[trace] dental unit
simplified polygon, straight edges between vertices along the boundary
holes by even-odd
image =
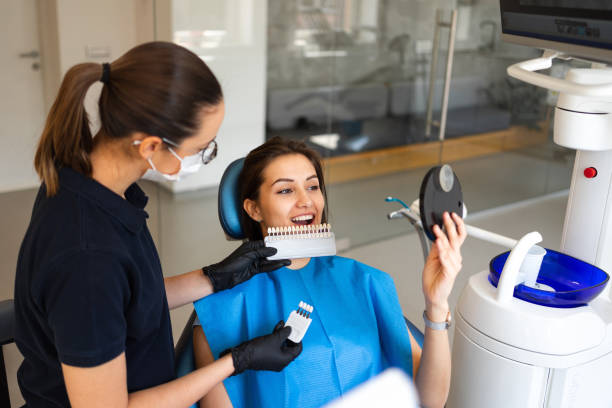
[[[559,251],[537,247],[543,236],[533,231],[516,240],[466,225],[468,235],[512,249],[493,257],[487,269],[472,275],[462,291],[455,312],[455,329],[453,341],[451,390],[446,406],[450,408],[532,408],[612,407],[612,306],[608,281],[612,263],[612,70],[605,64],[612,63],[612,9],[601,1],[598,6],[569,0],[555,7],[537,1],[500,0],[503,40],[544,49],[541,57],[515,64],[508,68],[509,75],[520,80],[558,93],[554,124],[554,140],[558,145],[577,150]],[[440,208],[424,200],[423,185],[419,201],[387,215],[390,219],[407,218],[418,230],[425,256],[428,251],[427,231],[441,219],[441,210],[466,214],[461,195],[452,196],[447,181],[451,172],[437,168],[427,189],[434,196],[448,196],[447,203]],[[591,64],[591,68],[569,69],[564,79],[537,72],[551,67],[555,59],[578,59]],[[387,201],[400,201],[389,197]]]

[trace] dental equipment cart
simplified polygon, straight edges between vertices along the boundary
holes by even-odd
[[[537,1],[501,0],[503,39],[544,49],[543,57],[515,64],[507,69],[510,75],[526,82],[558,92],[559,96],[555,111],[554,140],[557,144],[577,150],[561,243],[561,252],[547,250],[537,279],[549,289],[532,289],[519,279],[517,262],[506,261],[507,252],[492,259],[489,269],[473,275],[462,293],[455,311],[455,331],[452,354],[452,377],[448,408],[529,408],[612,407],[612,306],[607,275],[612,269],[612,70],[604,64],[612,62],[612,9],[601,1],[600,10],[587,10],[580,1],[566,1],[563,6],[551,7]],[[554,58],[569,59],[576,57],[594,62],[590,68],[569,70],[564,80],[536,72],[550,67]],[[538,233],[531,233],[522,238],[512,251],[523,254],[542,238]]]
[[[507,71],[512,77],[559,93],[554,119],[554,140],[557,144],[577,150],[559,252],[536,246],[543,239],[538,232],[528,233],[518,241],[465,224],[468,235],[513,249],[493,257],[488,269],[472,275],[462,291],[454,314],[455,328],[452,352],[452,378],[446,408],[612,408],[612,302],[608,274],[612,272],[612,69],[606,65],[612,63],[612,6],[603,3],[587,5],[579,0],[552,3],[542,0],[500,0],[503,40],[544,49],[542,57],[511,65]],[[410,206],[390,196],[387,201],[399,201],[405,207],[389,214],[388,219],[407,218],[417,229],[425,257],[429,247],[427,232],[434,223],[440,224],[441,211],[452,211],[467,214],[458,182],[450,166],[444,165],[430,170],[423,183],[419,200]],[[570,68],[563,80],[537,72],[551,67],[554,59],[579,59],[590,63],[591,68]],[[535,257],[539,260],[535,267],[526,268]],[[448,196],[445,204],[440,204],[440,197]],[[424,191],[434,195],[428,201]]]

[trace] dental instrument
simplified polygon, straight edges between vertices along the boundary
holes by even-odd
[[[312,225],[300,225],[273,227],[269,227],[267,231],[267,235],[264,240],[266,246],[276,248],[278,252],[274,255],[267,258],[270,260],[281,259],[289,259],[304,258],[326,256],[332,256],[336,254],[336,249],[335,236],[331,229],[331,225],[327,223]]]
[[[443,228],[442,216],[445,211],[450,212],[456,209],[464,219],[467,215],[467,207],[463,201],[460,183],[449,164],[434,167],[428,171],[421,185],[420,194],[421,198],[414,201],[410,207],[401,200],[390,196],[384,200],[390,202],[398,202],[404,207],[387,215],[390,220],[402,217],[406,217],[418,231],[425,261],[429,251],[429,243],[425,238],[425,230],[431,231],[434,224]],[[518,284],[523,284],[538,289],[554,290],[548,286],[537,282],[540,266],[546,253],[546,249],[534,244],[528,251],[521,264]],[[464,223],[468,236],[510,248],[514,248],[518,242],[517,240],[470,225]],[[428,225],[424,229],[423,225]]]
[[[513,248],[517,244],[518,240],[477,227],[464,223],[468,236],[509,248]],[[423,230],[419,206],[419,199],[414,201],[410,207],[405,206],[404,208],[392,212],[387,215],[388,220],[406,217],[418,230]],[[464,202],[463,207],[463,213],[462,218],[466,218],[467,214],[467,207]],[[386,197],[385,201],[394,201],[398,202],[401,200],[390,197]]]
[[[295,343],[301,342],[312,320],[310,317],[314,309],[314,307],[302,301],[300,301],[297,309],[291,312],[289,317],[285,323],[285,327],[289,326],[292,330],[288,338],[290,340]]]

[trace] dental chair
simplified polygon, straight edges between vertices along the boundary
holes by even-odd
[[[238,184],[238,178],[243,166],[244,157],[232,162],[225,171],[220,182],[218,196],[218,214],[221,225],[228,239],[233,240],[243,240],[245,237],[240,222],[241,205]],[[196,315],[194,309],[184,328],[175,348],[175,365],[177,378],[187,374],[195,369],[195,365],[193,357],[193,341],[192,328]],[[423,348],[424,335],[414,324],[404,317],[407,326],[418,344]]]
[[[0,406],[5,407],[10,407],[10,403],[8,383],[6,372],[3,350],[4,345],[14,342],[14,303],[13,299],[0,301],[0,383]]]

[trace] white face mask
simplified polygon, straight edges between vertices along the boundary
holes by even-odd
[[[199,153],[181,158],[172,148],[168,147],[169,151],[180,161],[180,167],[178,172],[174,174],[166,174],[157,170],[150,157],[147,160],[151,168],[146,171],[142,178],[153,181],[177,181],[187,176],[195,173],[199,171],[203,164],[202,159],[202,154]],[[141,141],[134,141],[133,145],[139,145]]]

